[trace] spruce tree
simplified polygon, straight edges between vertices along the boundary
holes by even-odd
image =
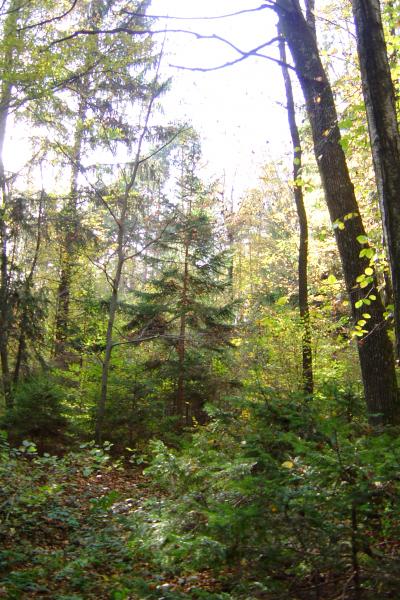
[[[211,211],[212,201],[212,190],[203,185],[196,173],[200,157],[199,142],[191,131],[180,147],[173,167],[179,170],[175,197],[176,217],[174,224],[170,225],[154,256],[148,258],[154,275],[148,281],[147,290],[136,291],[137,301],[134,317],[126,327],[131,336],[141,341],[158,339],[164,346],[175,350],[160,361],[161,374],[172,382],[169,398],[169,410],[182,423],[190,424],[193,418],[202,423],[205,419],[204,406],[206,401],[214,399],[217,387],[213,369],[214,357],[229,345],[229,340],[233,332],[233,303],[225,300],[228,295],[229,279],[229,260],[219,242]]]

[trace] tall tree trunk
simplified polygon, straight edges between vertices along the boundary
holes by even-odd
[[[61,264],[60,279],[57,292],[57,306],[55,322],[55,332],[54,355],[57,358],[61,358],[65,353],[67,347],[70,324],[70,309],[71,289],[73,274],[73,265],[76,253],[76,245],[78,229],[78,209],[77,205],[78,197],[78,179],[80,171],[80,165],[82,149],[83,135],[83,123],[86,115],[87,105],[87,101],[84,89],[88,82],[85,79],[83,82],[77,117],[73,149],[71,159],[72,166],[69,198],[65,210],[66,223],[65,224],[66,229],[61,252]]]
[[[293,191],[300,231],[299,242],[298,271],[299,310],[302,327],[302,373],[303,389],[305,393],[311,395],[313,391],[313,378],[312,355],[310,319],[308,296],[308,229],[307,216],[305,208],[302,185],[299,181],[302,164],[302,151],[300,137],[296,121],[292,85],[288,69],[285,65],[287,60],[286,55],[284,38],[282,36],[279,43],[280,59],[282,63],[282,71],[286,95],[288,120],[293,149]]]
[[[143,143],[148,132],[150,118],[153,108],[154,103],[161,89],[157,85],[159,73],[159,62],[158,65],[152,91],[149,100],[141,132],[138,138],[135,156],[129,177],[126,182],[124,192],[120,201],[120,213],[118,218],[103,198],[102,203],[108,208],[118,228],[117,241],[117,263],[115,269],[115,273],[112,279],[112,291],[109,308],[104,358],[102,368],[101,388],[97,408],[97,412],[95,428],[95,440],[99,445],[102,441],[108,390],[109,374],[110,370],[113,344],[113,332],[118,303],[119,290],[121,281],[123,268],[127,258],[125,253],[126,235],[126,222],[128,214],[129,202],[130,194],[136,183],[140,167],[143,162],[141,156]]]
[[[26,359],[26,351],[27,347],[26,338],[26,330],[29,324],[29,312],[26,303],[30,295],[32,287],[34,274],[35,272],[39,256],[42,236],[41,230],[45,195],[43,188],[40,197],[38,216],[37,225],[36,242],[34,254],[30,270],[26,278],[24,287],[25,295],[25,304],[22,309],[22,315],[20,321],[20,329],[18,341],[18,346],[14,369],[13,380],[14,385],[18,384],[22,364]]]
[[[368,332],[357,342],[368,417],[372,426],[396,422],[398,416],[398,402],[393,349],[388,336],[386,323],[383,315],[384,309],[376,285],[372,282],[369,288],[361,289],[356,280],[369,265],[369,260],[360,257],[360,245],[356,238],[366,235],[361,218],[343,150],[340,143],[340,134],[332,90],[321,61],[314,33],[305,20],[298,0],[278,0],[275,9],[294,61],[297,75],[304,95],[313,138],[314,150],[332,224],[340,223],[341,227],[335,227],[335,234],[342,265],[347,292],[349,296],[354,322],[362,319],[362,312],[368,312],[370,316],[366,325]],[[367,310],[358,304],[367,295],[376,297]]]
[[[177,392],[176,413],[182,422],[185,419],[188,426],[189,420],[188,408],[185,412],[185,372],[186,336],[186,322],[187,300],[188,289],[189,267],[189,248],[190,242],[189,233],[185,236],[184,259],[184,267],[181,306],[182,313],[180,319],[180,325],[178,347],[178,373]]]
[[[8,194],[4,163],[4,146],[9,109],[12,96],[13,85],[11,80],[13,69],[12,70],[15,46],[10,40],[15,36],[19,14],[19,5],[16,0],[12,0],[9,4],[3,31],[3,41],[4,47],[2,81],[0,95],[0,193],[1,197],[0,210],[0,242],[1,246],[0,253],[0,358],[2,374],[2,379],[6,408],[10,410],[13,406],[11,375],[9,364],[8,341],[11,315],[9,281],[8,246],[7,212],[8,206]]]
[[[227,244],[229,253],[228,274],[228,282],[231,299],[234,300],[235,295],[234,276],[234,271],[235,267],[234,262],[234,244],[235,240],[234,229],[234,204],[233,199],[234,193],[234,189],[232,186],[230,194],[229,207],[225,201],[225,193],[224,195],[223,216],[227,239]]]
[[[390,23],[390,36],[393,38],[397,38],[396,30],[398,26],[398,10],[397,3],[393,0],[386,0],[385,5],[386,15],[387,13]],[[400,55],[400,51],[396,43],[395,43],[388,58],[392,74],[394,69],[396,69],[399,62]],[[395,79],[392,75],[393,87],[394,85],[395,100],[397,105],[400,98],[400,80],[398,75]]]
[[[125,235],[125,224],[127,208],[127,198],[126,198],[118,227],[117,250],[117,263],[112,285],[112,292],[109,306],[105,353],[103,362],[102,371],[100,398],[98,404],[95,432],[95,440],[99,445],[102,441],[107,397],[109,374],[113,344],[113,332],[118,303],[118,298],[123,266],[125,259],[124,253]]]
[[[93,58],[97,55],[99,47],[98,36],[94,36],[89,50],[85,58],[84,68],[85,76],[77,82],[74,91],[78,99],[77,119],[75,125],[74,140],[70,158],[71,164],[71,174],[69,198],[64,208],[65,220],[65,231],[61,251],[60,277],[57,294],[57,306],[55,320],[54,356],[62,361],[63,357],[67,351],[70,334],[70,321],[71,291],[74,274],[74,265],[77,253],[77,241],[79,224],[78,201],[78,180],[81,169],[81,160],[84,135],[84,123],[89,106],[89,102],[91,78],[90,74],[93,68]],[[85,17],[93,27],[100,27],[111,8],[113,3],[100,3],[95,0],[90,0],[83,10]]]
[[[363,92],[366,108],[375,174],[384,228],[384,235],[387,245],[392,277],[395,310],[396,346],[398,359],[400,356],[400,139],[395,106],[395,93],[391,75],[381,17],[379,0],[352,0],[353,11],[356,28],[358,53],[362,80]]]

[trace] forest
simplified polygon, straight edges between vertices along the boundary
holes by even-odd
[[[241,4],[241,10],[206,14],[199,2],[194,33],[181,15],[156,14],[149,0],[1,0],[0,13],[0,598],[70,600],[400,600],[400,133],[400,5],[398,0],[327,1],[273,0]],[[232,55],[209,68],[199,64],[192,71],[230,69],[256,59],[273,63],[274,76],[281,84],[289,153],[264,162],[256,184],[237,194],[225,179],[207,175],[201,135],[189,120],[172,120],[164,106],[174,89],[174,76],[166,76],[166,36],[217,42]],[[246,50],[218,32],[218,23],[230,19],[240,23],[248,15],[277,29],[263,44]],[[202,23],[215,19],[215,35],[202,34]]]

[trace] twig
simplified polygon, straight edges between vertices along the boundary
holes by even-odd
[[[263,4],[259,6],[251,9],[244,9],[233,13],[223,14],[224,15],[208,16],[184,17],[165,15],[151,15],[143,13],[126,11],[127,10],[122,11],[123,14],[127,14],[131,16],[138,17],[150,18],[159,19],[165,19],[185,21],[203,21],[218,20],[238,16],[243,14],[256,12],[267,8],[271,8],[271,5]]]

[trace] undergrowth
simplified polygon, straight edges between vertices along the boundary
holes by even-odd
[[[179,447],[172,448],[155,439],[139,462],[146,462],[145,474],[109,457],[110,445],[98,449],[92,444],[60,457],[38,454],[35,446],[27,440],[17,449],[10,449],[3,439],[0,466],[0,533],[2,541],[0,555],[0,595],[6,598],[53,598],[57,600],[108,598],[115,600],[142,599],[273,599],[370,600],[378,598],[398,598],[400,564],[399,547],[400,522],[399,485],[400,440],[395,429],[374,436],[355,410],[356,400],[348,391],[341,393],[342,404],[335,398],[335,413],[330,411],[329,390],[311,407],[301,398],[281,399],[268,389],[247,403],[232,401],[228,411],[209,406],[210,423],[185,434]]]

